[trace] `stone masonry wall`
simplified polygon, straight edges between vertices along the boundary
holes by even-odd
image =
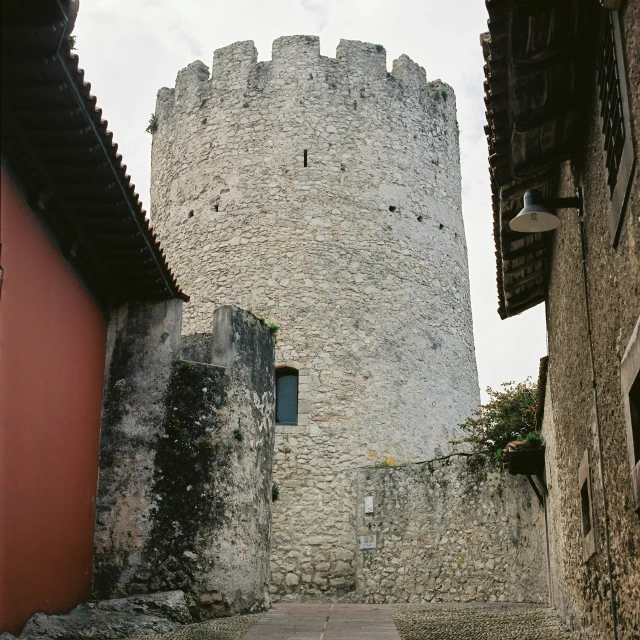
[[[640,638],[640,516],[635,512],[620,365],[640,315],[640,181],[638,167],[640,146],[640,2],[623,2],[620,13],[622,60],[626,73],[631,126],[624,131],[632,138],[636,164],[615,247],[612,241],[609,214],[610,206],[594,70],[591,101],[586,103],[583,145],[571,162],[564,163],[559,173],[557,196],[572,196],[577,186],[584,189],[584,232],[587,302],[579,221],[573,210],[564,211],[561,225],[551,237],[552,256],[547,307],[549,369],[543,433],[547,441],[547,467],[550,483],[548,500],[554,603],[564,620],[580,639],[615,637],[621,640]],[[585,557],[579,468],[586,451],[589,463],[595,554]]]
[[[544,512],[526,479],[502,473],[477,474],[468,470],[465,459],[455,458],[430,464],[414,464],[398,468],[364,469],[358,472],[357,527],[357,591],[362,601],[371,603],[396,602],[548,602],[547,563]],[[366,512],[366,498],[372,501],[372,512]],[[367,541],[373,549],[361,549]]]
[[[201,618],[268,607],[272,466],[274,439],[274,347],[269,330],[250,313],[229,307],[220,308],[214,313],[213,333],[186,336],[180,358],[175,358],[180,315],[172,315],[173,327],[163,326],[158,309],[172,303],[133,306],[120,311],[113,322],[116,336],[110,348],[109,376],[106,386],[96,531],[94,585],[95,596],[108,597],[180,589],[188,593]],[[163,347],[171,339],[172,349]]]
[[[479,396],[472,331],[467,258],[461,208],[460,164],[454,91],[441,81],[427,82],[424,69],[403,55],[388,73],[383,46],[342,40],[333,59],[321,56],[318,37],[291,36],[274,41],[271,61],[259,62],[253,42],[238,42],[215,52],[211,71],[200,61],[179,72],[175,89],[160,89],[157,104],[158,129],[152,141],[152,217],[170,261],[192,302],[185,311],[184,322],[187,332],[202,332],[214,307],[226,303],[252,309],[280,326],[275,360],[300,370],[298,425],[277,427],[275,478],[281,489],[273,514],[273,597],[348,597],[355,587],[355,532],[356,468],[394,458],[398,462],[424,459],[445,448],[457,426],[478,406]],[[314,578],[328,562],[333,569],[330,580]]]

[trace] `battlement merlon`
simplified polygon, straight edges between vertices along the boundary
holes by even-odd
[[[178,73],[175,90],[164,88],[158,92],[157,111],[158,115],[176,103],[187,102],[192,99],[200,101],[208,95],[241,91],[246,94],[256,77],[256,71],[260,65],[263,81],[274,90],[291,82],[300,83],[302,79],[324,81],[324,71],[330,71],[334,81],[366,86],[376,84],[389,88],[396,82],[402,87],[402,94],[407,97],[414,96],[422,102],[429,99],[448,107],[445,111],[455,110],[455,97],[451,87],[440,81],[428,82],[425,69],[403,54],[393,62],[391,73],[387,73],[386,52],[382,45],[350,40],[341,40],[336,50],[336,58],[330,58],[320,55],[320,41],[317,36],[297,35],[278,38],[272,44],[272,61],[257,63],[258,54],[253,41],[241,41],[216,50],[213,57],[211,72],[203,62],[197,60]]]
[[[341,39],[336,51],[336,59],[346,67],[347,75],[352,78],[354,77],[368,81],[383,81],[387,78],[386,55],[386,51],[382,45]]]
[[[214,92],[246,91],[250,77],[255,73],[258,53],[253,41],[240,41],[214,51],[212,66],[212,83]]]
[[[318,65],[321,57],[320,50],[320,40],[318,36],[296,35],[298,36],[286,36],[276,39],[272,44],[272,63],[279,68],[286,66],[305,67],[309,66],[313,67]]]

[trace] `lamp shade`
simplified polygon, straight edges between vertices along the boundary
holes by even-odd
[[[539,190],[534,189],[526,192],[524,196],[524,207],[515,218],[510,221],[509,225],[511,230],[524,233],[534,233],[550,231],[556,229],[560,224],[559,218],[548,210],[544,205],[543,197]]]

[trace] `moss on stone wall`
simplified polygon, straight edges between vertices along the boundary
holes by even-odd
[[[165,407],[165,420],[157,444],[153,490],[155,502],[151,510],[152,525],[150,535],[143,552],[144,568],[137,576],[153,590],[181,588],[187,592],[191,589],[198,560],[196,544],[200,532],[205,529],[209,532],[217,530],[226,516],[225,501],[210,483],[214,465],[218,471],[227,467],[234,447],[233,441],[225,442],[221,436],[223,421],[218,410],[226,404],[226,389],[224,381],[224,369],[199,363],[176,361],[173,366]]]

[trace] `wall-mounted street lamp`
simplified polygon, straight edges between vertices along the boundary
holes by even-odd
[[[569,208],[582,209],[582,196],[579,189],[574,197],[545,199],[538,189],[527,190],[524,196],[524,207],[509,224],[511,230],[524,233],[539,233],[554,230],[560,225],[560,219],[550,210]]]

